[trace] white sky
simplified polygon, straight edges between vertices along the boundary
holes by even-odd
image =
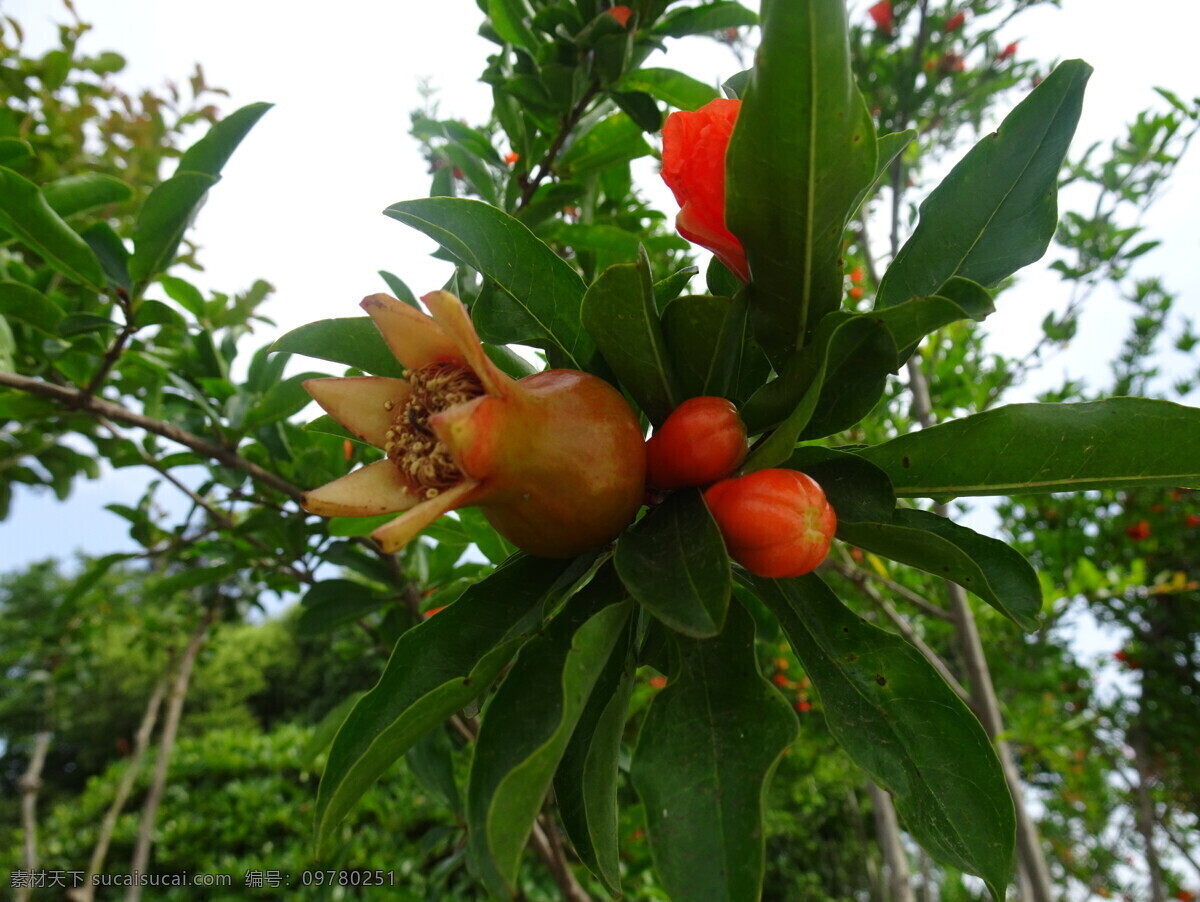
[[[441,286],[448,266],[428,258],[433,242],[380,214],[390,202],[426,195],[429,180],[415,142],[407,136],[410,111],[419,106],[418,81],[426,76],[437,89],[441,115],[481,123],[490,110],[490,89],[476,81],[492,45],[474,35],[481,17],[474,0],[368,2],[361,0],[311,6],[266,0],[74,0],[83,19],[96,25],[84,46],[94,52],[117,49],[130,63],[120,82],[128,88],[161,86],[168,78],[183,86],[196,60],[203,64],[209,83],[231,91],[225,111],[262,99],[275,103],[227,165],[194,230],[207,271],[194,279],[201,285],[232,293],[263,277],[278,289],[264,310],[283,330],[323,317],[356,315],[359,298],[384,288],[375,271],[389,268],[419,293]],[[1064,0],[1063,10],[1043,9],[1022,16],[1005,39],[1020,40],[1020,54],[1046,59],[1083,57],[1097,68],[1089,86],[1076,147],[1115,135],[1137,111],[1158,101],[1150,87],[1161,84],[1188,98],[1200,93],[1195,65],[1194,30],[1187,27],[1179,0],[1139,0],[1134,16],[1122,0]],[[68,506],[28,492],[17,495],[10,520],[0,525],[0,570],[78,547],[97,554],[127,546],[122,521],[98,509],[105,503],[137,496],[146,476],[127,471],[79,487]],[[1168,245],[1145,258],[1146,272],[1165,272],[1169,286],[1181,293],[1180,305],[1200,320],[1196,198],[1200,197],[1200,148],[1196,148],[1146,225]],[[1032,345],[1043,315],[1066,300],[1056,278],[1031,276],[1024,286],[1006,295],[1004,308],[989,322],[997,351],[1019,353]],[[1129,315],[1118,303],[1100,301],[1070,351],[1038,386],[1057,384],[1064,366],[1072,375],[1099,374],[1119,344]],[[730,51],[714,42],[697,38],[672,42],[669,64],[713,83],[739,69]],[[64,11],[52,0],[0,0],[0,11],[23,23],[29,50],[48,48]],[[670,212],[668,192],[654,184],[655,198]]]

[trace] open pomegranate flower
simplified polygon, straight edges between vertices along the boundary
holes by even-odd
[[[438,290],[422,297],[431,317],[383,293],[367,297],[361,303],[406,371],[406,378],[367,377],[308,380],[304,387],[325,410],[351,432],[386,452],[386,457],[306,494],[301,502],[308,512],[325,516],[369,516],[401,511],[399,516],[371,534],[389,554],[401,548],[445,512],[476,505],[500,534],[523,551],[539,556],[566,557],[613,540],[632,519],[642,500],[645,475],[644,443],[638,419],[620,393],[600,378],[575,370],[549,370],[515,381],[487,358],[464,305],[451,293]]]

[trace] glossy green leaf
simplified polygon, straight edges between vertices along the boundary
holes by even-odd
[[[1043,256],[1056,228],[1058,172],[1078,122],[1085,85],[1092,71],[1087,64],[1075,59],[1061,64],[1007,116],[998,131],[984,137],[954,168],[921,205],[918,226],[892,262],[881,281],[875,307],[885,308],[915,297],[937,294],[947,279],[958,275],[988,287]]]
[[[615,556],[616,570],[631,595],[656,617],[676,631],[694,637],[709,637],[717,634],[724,624],[731,592],[731,571],[723,540],[698,490],[688,489],[673,493],[666,501],[654,508],[620,537]]]
[[[603,119],[573,142],[560,161],[558,168],[564,177],[577,178],[583,175],[651,154],[651,148],[644,138],[641,127],[626,114],[622,112]]]
[[[162,275],[159,281],[167,295],[198,319],[204,317],[205,303],[202,293],[195,286],[183,279],[177,277]]]
[[[264,114],[273,106],[269,103],[259,102],[241,107],[212,126],[207,133],[185,152],[176,170],[176,175],[186,172],[196,172],[218,177],[230,157],[247,134]]]
[[[654,424],[660,424],[681,400],[663,337],[656,308],[649,260],[644,249],[639,249],[637,264],[617,264],[606,269],[587,290],[582,305],[582,321],[610,367],[625,388]]]
[[[150,193],[138,216],[134,237],[134,253],[129,262],[129,274],[135,282],[143,282],[166,270],[173,260],[183,236],[199,209],[209,188],[219,180],[214,176],[198,172],[182,172],[160,184]]]
[[[897,370],[908,359],[922,338],[934,331],[953,322],[969,318],[980,322],[994,311],[991,295],[981,285],[959,277],[952,277],[941,288],[941,295],[913,298],[890,307],[875,310],[870,314],[886,325],[899,351],[896,366]]]
[[[642,68],[628,74],[620,82],[620,89],[644,92],[680,110],[694,110],[717,98],[720,94],[715,87],[678,71],[665,68]]]
[[[511,896],[515,885],[520,857],[560,760],[596,682],[623,634],[632,606],[610,571],[601,573],[551,621],[544,634],[527,643],[503,683],[485,709],[470,772],[467,795],[468,850],[475,867],[485,883],[496,895]]]
[[[132,190],[123,182],[113,177],[98,173],[78,173],[57,179],[42,186],[42,191],[46,200],[56,213],[65,218],[97,207],[124,202],[132,197]]]
[[[763,679],[757,668],[753,621],[740,605],[733,605],[724,630],[715,638],[697,641],[677,636],[679,670],[665,689],[658,693],[645,717],[632,762],[631,778],[645,808],[647,832],[658,875],[670,898],[692,902],[743,902],[760,899],[764,869],[764,800],[769,779],[783,751],[797,736],[796,717],[783,697]]]
[[[525,0],[486,0],[486,11],[492,26],[500,37],[509,44],[530,49],[536,48],[538,43],[535,35],[527,24],[533,14]]]
[[[743,296],[735,299],[706,296],[690,296],[674,299],[663,312],[662,326],[669,355],[683,399],[699,396],[718,396],[738,400],[738,376],[744,366],[751,366],[756,354],[765,376],[766,362],[749,337],[748,304]]]
[[[1038,618],[1042,605],[1042,591],[1035,571],[1020,554],[1004,542],[985,536],[928,511],[901,508],[895,511],[889,520],[878,522],[855,522],[839,519],[837,536],[867,550],[955,582],[975,594],[1026,630],[1036,630],[1040,625]]]
[[[661,130],[665,116],[652,95],[641,91],[613,91],[610,95],[620,110],[630,117],[644,132],[654,134]]]
[[[877,154],[874,178],[862,187],[852,203],[850,210],[852,215],[858,210],[867,195],[894,161],[917,136],[916,130],[910,129],[900,132],[888,133],[877,136]]]
[[[36,185],[9,169],[0,166],[0,227],[27,244],[39,254],[56,270],[71,279],[99,291],[105,284],[104,272],[94,253],[88,245],[50,206]]]
[[[443,799],[457,815],[462,813],[462,800],[455,777],[453,755],[454,747],[445,727],[433,730],[422,737],[409,749],[405,756],[408,767],[426,789]]]
[[[665,306],[680,295],[692,278],[698,271],[697,267],[693,265],[682,268],[654,283],[655,302],[659,310],[663,310]]]
[[[21,165],[33,156],[32,148],[26,141],[11,137],[0,137],[0,165],[11,167]]]
[[[817,576],[811,575],[791,580],[753,579],[760,597],[777,616],[795,652],[819,694],[830,731],[855,762],[892,795],[905,827],[926,850],[946,864],[982,877],[996,899],[1001,899],[1014,870],[1015,818],[1012,802],[995,752],[979,721],[918,651],[897,636],[873,626],[846,608]]]
[[[297,623],[297,634],[304,636],[321,635],[381,608],[389,600],[361,583],[343,579],[330,579],[315,584],[303,595],[301,613]]]
[[[1022,404],[1006,406],[903,436],[856,453],[887,471],[900,496],[946,498],[965,496],[1073,491],[1142,486],[1200,487],[1200,410],[1166,401],[1137,398],[1116,398],[1096,402],[1061,404]]]
[[[93,251],[111,282],[127,291],[131,290],[132,284],[128,271],[128,262],[131,256],[123,240],[107,222],[98,222],[91,225],[80,234]]]
[[[473,319],[483,339],[500,344],[515,342],[545,348],[559,364],[587,371],[597,352],[580,321],[580,308],[585,286],[571,266],[527,229],[524,224],[498,209],[475,200],[452,198],[426,198],[392,204],[384,213],[430,236],[463,263],[486,276],[498,288],[474,306]]]
[[[887,374],[896,368],[897,350],[888,330],[877,320],[864,315],[837,311],[824,318],[809,344],[790,360],[778,378],[764,385],[749,398],[741,413],[750,434],[774,430],[751,454],[743,468],[745,472],[772,467],[788,459],[799,439],[818,438],[849,427],[860,420],[880,400]]]
[[[554,780],[555,799],[561,821],[577,852],[589,869],[600,878],[610,892],[619,897],[621,892],[618,834],[619,819],[617,785],[622,740],[635,680],[626,642],[617,646],[597,681],[564,753]]]
[[[458,600],[440,613],[402,634],[378,684],[359,701],[342,726],[332,746],[319,790],[316,809],[317,848],[326,854],[334,838],[334,829],[365,790],[418,739],[485,690],[540,621],[540,600],[569,568],[569,562],[522,557],[511,561],[468,589]]]
[[[375,375],[402,378],[404,373],[403,367],[391,352],[372,320],[368,317],[353,317],[317,321],[295,329],[276,340],[270,349],[274,352],[289,352],[343,364]]]
[[[12,320],[23,322],[49,335],[55,335],[57,328],[64,317],[64,313],[54,301],[36,289],[23,283],[5,280],[0,282],[0,315]]]
[[[389,289],[396,298],[417,309],[420,309],[416,296],[405,282],[397,276],[385,270],[379,270],[378,273],[387,285]]]
[[[851,73],[844,0],[811,0],[802,4],[787,0],[764,0],[762,18],[762,39],[727,155],[727,225],[743,244],[753,276],[751,303],[755,337],[778,368],[811,334],[822,317],[840,307],[843,292],[841,256],[844,226],[857,196],[875,178],[876,136],[872,120]]]
[[[654,33],[670,37],[684,37],[689,35],[710,33],[727,29],[755,25],[758,21],[758,16],[752,11],[732,0],[717,0],[697,6],[672,9],[656,23],[653,29]]]
[[[812,477],[821,487],[827,499],[834,508],[839,521],[866,521],[885,522],[890,520],[896,506],[895,494],[886,473],[855,454],[817,445],[806,445],[796,449],[786,464],[787,468],[798,470]]]

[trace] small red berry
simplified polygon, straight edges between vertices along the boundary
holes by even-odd
[[[861,300],[864,293],[862,287],[855,286],[848,289],[848,297],[853,300]]]
[[[703,396],[689,399],[680,404],[655,431],[647,443],[647,484],[655,488],[668,489],[707,485],[727,476],[741,464],[747,454],[748,446],[745,428],[733,404],[724,398]]]
[[[515,164],[520,158],[518,152],[509,152],[504,158],[505,163],[510,166]]]
[[[789,469],[764,469],[739,478],[725,480],[714,485],[705,492],[705,500],[721,532],[730,556],[752,573],[769,578],[791,578],[811,572],[826,558],[836,527],[836,516],[819,485],[805,474]]]

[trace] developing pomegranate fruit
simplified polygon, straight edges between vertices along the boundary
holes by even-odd
[[[719,482],[709,488],[704,495],[710,511],[722,534],[730,557],[756,575],[772,578],[788,578],[803,575],[815,569],[826,557],[836,528],[836,516],[819,485],[806,474],[787,469],[764,469],[744,476]]]
[[[597,377],[574,370],[548,370],[517,381],[498,369],[485,354],[464,305],[451,293],[436,290],[422,298],[432,317],[382,293],[361,302],[406,371],[406,378],[367,377],[309,380],[304,387],[325,410],[355,435],[385,451],[386,457],[306,494],[302,503],[307,511],[324,516],[363,516],[402,512],[371,535],[387,552],[395,552],[443,514],[461,507],[478,506],[499,534],[529,554],[564,558],[614,539],[632,519],[642,501],[646,451],[637,417],[619,392]]]
[[[743,462],[748,450],[746,430],[733,404],[724,398],[703,396],[689,399],[680,404],[655,431],[647,443],[647,485],[664,490],[706,485],[729,475]]]

